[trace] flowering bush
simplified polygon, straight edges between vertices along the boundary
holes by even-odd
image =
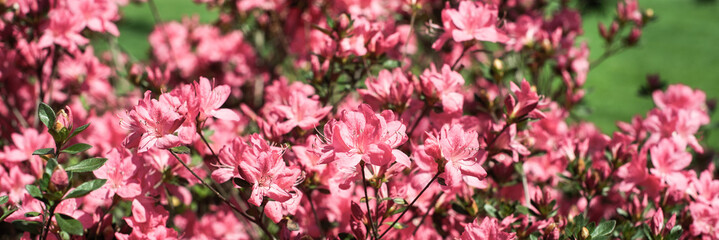
[[[653,79],[646,88],[657,107],[617,126],[620,130],[609,135],[573,115],[583,103],[588,70],[613,54],[636,45],[654,13],[640,8],[636,0],[620,0],[613,22],[598,27],[606,47],[600,58],[590,62],[580,15],[570,2],[490,0],[478,1],[306,1],[194,0],[221,13],[211,25],[189,18],[179,22],[158,22],[148,38],[151,48],[149,60],[141,61],[129,57],[116,41],[121,8],[128,0],[0,0],[0,102],[0,226],[2,238],[102,239],[383,239],[719,239],[719,175],[704,153],[711,150],[703,141],[711,112],[703,92],[680,84],[664,87]],[[109,42],[108,50],[96,52],[91,42]],[[132,1],[154,9],[154,1]]]

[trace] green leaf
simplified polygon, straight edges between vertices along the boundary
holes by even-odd
[[[40,234],[41,229],[42,227],[42,223],[34,221],[18,220],[16,220],[12,222],[12,223],[15,228],[25,232],[27,232],[35,234]]]
[[[61,230],[73,235],[79,235],[79,236],[83,235],[84,231],[82,224],[77,220],[69,216],[64,214],[56,213],[55,216],[56,217],[56,221]]]
[[[11,208],[13,209],[9,209],[4,212],[2,216],[0,216],[0,222],[2,222],[10,215],[16,211],[20,209],[18,208]]]
[[[614,220],[610,220],[612,221],[604,221],[599,224],[592,232],[591,234],[592,238],[594,238],[602,236],[607,236],[611,234],[613,232],[616,225],[616,221]]]
[[[28,212],[23,215],[26,217],[35,217],[40,215],[40,213],[38,212]]]
[[[96,179],[84,183],[80,185],[76,188],[70,191],[65,197],[65,199],[75,198],[84,196],[97,189],[101,187],[105,184],[107,180],[105,179]]]
[[[405,205],[409,203],[408,202],[402,198],[395,198],[393,199],[392,199],[395,204]]]
[[[671,229],[669,234],[667,238],[669,240],[678,240],[683,232],[681,225],[676,225]]]
[[[38,107],[38,115],[41,122],[49,129],[53,129],[56,121],[56,118],[55,113],[50,106],[46,104],[41,102],[39,106]]]
[[[188,154],[190,153],[190,149],[186,146],[179,146],[171,148],[171,151],[177,154]]]
[[[90,158],[82,161],[76,164],[65,169],[65,171],[70,172],[89,172],[98,169],[103,166],[103,164],[108,160],[105,158]]]
[[[54,152],[54,148],[41,148],[43,149],[38,149],[33,152],[32,155],[42,155],[53,154]]]
[[[408,226],[398,222],[392,227],[399,230],[404,229]],[[384,224],[389,225],[393,224],[390,222],[384,222]]]
[[[0,196],[0,205],[2,205],[8,202],[9,198],[8,196]]]
[[[30,184],[25,187],[28,193],[33,197],[37,199],[42,199],[42,193],[40,189],[35,185]]]
[[[92,146],[88,144],[82,143],[78,143],[76,144],[75,144],[62,150],[61,152],[71,154],[75,154],[83,152],[92,148]]]
[[[90,124],[91,123],[88,123],[79,127],[74,130],[73,131],[68,139],[70,139],[87,129]]]

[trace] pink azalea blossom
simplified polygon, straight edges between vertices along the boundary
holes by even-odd
[[[444,163],[441,167],[444,171],[443,175],[446,183],[450,187],[455,188],[460,187],[463,182],[470,186],[478,188],[484,188],[488,185],[484,180],[487,175],[486,171],[482,168],[481,164],[486,156],[484,152],[479,150],[478,134],[474,131],[465,131],[462,125],[456,124],[444,125],[437,134],[428,134],[428,138],[425,141],[425,152],[432,157],[435,162]]]
[[[67,9],[59,8],[51,10],[48,14],[50,21],[44,33],[38,41],[38,47],[42,48],[49,47],[56,44],[69,49],[72,51],[76,49],[78,45],[85,45],[90,41],[80,34],[80,33],[85,27],[81,16],[73,13]]]
[[[440,73],[433,64],[430,69],[426,69],[420,77],[420,88],[425,95],[431,97],[439,99],[445,112],[453,113],[455,112],[459,112],[463,109],[464,97],[461,93],[461,89],[465,82],[464,78],[457,72],[453,71],[449,65],[444,65]]]
[[[103,166],[93,172],[96,177],[100,179],[107,179],[107,182],[96,192],[103,193],[105,198],[110,198],[116,194],[121,197],[127,199],[131,199],[141,194],[141,188],[137,177],[135,174],[137,166],[133,162],[133,158],[129,151],[125,149],[118,149],[114,149],[106,155],[107,161]]]
[[[382,166],[391,163],[396,162],[409,168],[410,162],[406,154],[396,148],[405,142],[408,138],[405,133],[405,125],[398,121],[392,120],[394,117],[392,111],[386,111],[381,114],[377,114],[367,105],[360,105],[358,111],[352,111],[346,110],[341,113],[339,120],[329,123],[330,127],[325,127],[325,135],[327,139],[331,139],[331,147],[325,152],[332,152],[329,154],[325,154],[319,164],[334,162],[344,168],[353,168],[362,161],[377,166]]]
[[[272,111],[277,113],[282,118],[287,119],[278,123],[278,128],[282,129],[280,132],[287,133],[296,127],[306,131],[317,127],[322,119],[332,110],[331,106],[322,107],[317,95],[315,95],[311,98],[307,97],[300,93],[294,92],[289,97],[287,105],[282,104],[274,105]]]
[[[121,126],[131,132],[125,139],[123,145],[127,148],[131,148],[138,147],[138,152],[145,152],[151,148],[156,147],[162,149],[167,149],[180,145],[180,138],[174,134],[185,119],[179,114],[169,105],[163,102],[151,98],[150,90],[145,93],[145,98],[139,101],[137,106],[127,113],[121,116]]]
[[[119,36],[119,31],[112,21],[119,20],[118,12],[118,8],[115,2],[108,0],[76,0],[74,1],[68,1],[68,9],[74,14],[81,16],[83,20],[83,24],[93,31],[100,32],[107,32],[115,36]]]
[[[521,88],[519,87],[513,82],[510,83],[510,87],[516,98],[516,100],[514,96],[510,96],[506,98],[505,103],[507,107],[508,118],[511,119],[521,118],[527,115],[531,118],[544,118],[545,116],[538,108],[540,101],[540,96],[536,93],[536,89],[530,86],[529,82],[524,79],[521,84]]]
[[[688,182],[688,178],[681,172],[684,168],[688,167],[692,160],[692,155],[681,148],[673,141],[665,139],[661,141],[650,150],[653,167],[650,172],[665,182],[671,184],[671,187],[678,189],[686,189]]]
[[[517,239],[516,234],[504,232],[495,218],[486,217],[480,223],[479,218],[475,219],[473,223],[465,225],[465,231],[461,235],[460,239],[465,240],[508,240]]]
[[[210,116],[212,116],[221,119],[238,121],[239,117],[237,114],[229,109],[221,107],[230,95],[230,87],[226,85],[217,86],[213,89],[208,79],[200,76],[199,82],[194,82],[193,85],[197,100],[199,114],[197,117],[198,122],[203,122]]]
[[[15,167],[9,168],[9,173],[0,175],[0,192],[7,194],[9,197],[11,202],[18,203],[23,197],[26,192],[25,185],[31,184],[35,181],[35,177],[29,174],[24,173],[18,166],[13,166]],[[1,169],[0,170],[5,171]]]
[[[472,40],[492,42],[505,42],[508,38],[502,31],[497,28],[498,20],[498,7],[492,4],[487,4],[479,2],[467,1],[460,1],[458,9],[445,8],[442,12],[442,17],[445,33],[433,44],[433,48],[439,49],[450,36],[454,41],[459,42],[472,41]]]
[[[366,79],[365,82],[367,89],[359,89],[358,91],[363,97],[366,102],[376,108],[386,105],[393,105],[397,107],[402,108],[409,104],[414,88],[412,82],[411,83],[399,67],[391,71],[387,70],[381,70],[376,78],[372,77]]]

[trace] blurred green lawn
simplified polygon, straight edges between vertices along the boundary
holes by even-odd
[[[590,72],[586,85],[587,91],[586,100],[591,111],[587,118],[606,132],[614,131],[616,121],[628,121],[636,114],[644,114],[654,106],[651,99],[638,97],[639,87],[646,82],[646,74],[659,74],[662,80],[672,83],[681,83],[704,90],[709,98],[719,98],[719,38],[719,4],[712,0],[640,0],[640,8],[653,8],[657,19],[644,29],[639,46],[623,52],[608,59]],[[152,30],[154,22],[150,9],[146,4],[140,5],[131,4],[122,9],[124,15],[118,26],[121,32],[119,42],[135,59],[146,59],[149,47],[147,37]],[[209,11],[204,6],[198,5],[189,0],[155,0],[163,21],[181,20],[183,16],[190,15],[198,16],[201,22],[208,23],[217,17],[217,11]],[[598,22],[609,23],[616,4],[606,3],[606,10],[593,12],[584,16],[585,40],[589,43],[591,54],[590,59],[595,59],[603,53],[603,42],[600,38],[597,29]],[[714,147],[719,146],[719,137],[714,136],[710,141]],[[713,124],[719,122],[715,113]]]

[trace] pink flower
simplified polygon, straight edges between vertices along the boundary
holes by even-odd
[[[45,132],[41,133],[34,129],[29,128],[24,130],[22,134],[12,133],[11,136],[14,147],[5,146],[4,150],[5,154],[5,159],[10,162],[20,162],[35,158],[31,155],[35,150],[52,146],[51,136]]]
[[[485,217],[480,223],[478,218],[474,220],[474,222],[465,226],[465,230],[462,234],[460,238],[463,240],[504,240],[517,239],[516,234],[504,232],[498,222],[496,218]]]
[[[116,194],[125,199],[131,199],[141,194],[141,187],[137,177],[135,175],[137,166],[133,162],[133,157],[128,150],[115,148],[106,155],[107,161],[103,166],[93,172],[96,177],[100,179],[107,179],[106,185],[96,191],[102,192],[105,198],[109,199]]]
[[[700,122],[703,125],[709,123],[709,117],[707,113],[706,98],[706,94],[700,90],[694,90],[687,86],[680,84],[675,84],[668,87],[666,91],[655,91],[652,95],[654,102],[659,109],[681,109],[699,112]]]
[[[162,205],[153,206],[154,204],[150,199],[144,198],[132,200],[132,216],[124,218],[125,222],[133,229],[131,233],[127,234],[121,233],[119,232],[115,233],[115,237],[122,240],[159,239],[178,239],[177,233],[174,229],[166,227],[167,221],[169,217],[169,212],[164,209]]]
[[[303,130],[309,130],[315,128],[320,124],[320,120],[324,118],[332,109],[332,106],[322,107],[317,95],[311,97],[307,97],[303,94],[298,92],[293,92],[289,97],[287,105],[282,104],[274,105],[272,110],[277,113],[280,117],[285,119],[284,121],[278,123],[278,128],[280,128],[282,133],[287,133],[296,127],[299,127]]]
[[[70,50],[70,51],[74,51],[78,45],[84,45],[90,42],[79,33],[84,29],[85,26],[80,15],[75,14],[68,10],[63,8],[52,9],[48,14],[49,19],[50,17],[50,22],[42,35],[38,41],[38,47],[43,48],[52,46],[53,44],[57,44]]]
[[[654,109],[649,112],[643,124],[646,129],[651,135],[647,142],[648,144],[652,144],[656,143],[662,139],[671,139],[679,145],[682,146],[690,145],[696,152],[703,152],[703,148],[699,143],[697,139],[694,135],[698,131],[702,124],[704,114],[702,112],[668,108],[669,109]]]
[[[458,9],[453,9],[445,8],[442,12],[442,21],[446,32],[433,44],[433,48],[439,49],[450,36],[457,42],[462,42],[475,40],[479,41],[496,42],[506,42],[507,36],[496,27],[498,20],[498,11],[497,6],[490,4],[485,4],[480,2],[466,1],[460,1]]]
[[[627,20],[635,22],[636,25],[641,26],[643,23],[642,14],[639,9],[638,2],[637,0],[624,0],[626,1],[621,1],[617,3],[617,12],[618,16],[621,21],[627,21]]]
[[[664,139],[650,149],[651,160],[654,167],[649,171],[654,175],[661,179],[663,181],[671,184],[674,189],[683,189],[687,187],[688,181],[682,170],[687,167],[688,167],[692,160],[692,155],[681,148],[677,144],[670,140]]]
[[[420,87],[425,96],[437,98],[441,101],[444,111],[449,113],[460,112],[462,111],[464,100],[464,96],[460,93],[461,89],[465,82],[465,81],[461,74],[452,70],[450,66],[445,64],[442,68],[440,73],[433,64],[430,69],[426,69],[420,77],[421,82]]]
[[[36,178],[29,174],[27,174],[21,171],[19,166],[15,166],[10,168],[9,169],[9,174],[4,174],[0,175],[0,192],[6,193],[10,199],[14,203],[18,203],[23,197],[26,192],[25,186],[28,184],[32,184]],[[1,167],[0,171],[4,171]]]
[[[273,221],[278,222],[282,215],[282,209],[288,205],[282,205],[293,199],[298,200],[297,197],[302,195],[296,187],[301,171],[296,166],[287,166],[282,157],[284,153],[283,149],[269,145],[260,135],[254,134],[249,137],[249,144],[238,138],[233,141],[232,145],[227,146],[220,150],[220,159],[219,168],[212,173],[213,179],[219,182],[224,182],[236,177],[242,179],[252,185],[252,192],[248,202],[257,206],[261,206],[265,196],[270,198],[275,202],[268,203],[265,207],[265,212]]]
[[[156,147],[162,149],[167,149],[180,145],[180,138],[174,134],[184,121],[183,117],[175,111],[173,107],[163,101],[159,101],[151,98],[151,91],[146,91],[144,99],[139,101],[137,105],[130,111],[121,116],[121,120],[120,125],[131,132],[123,142],[124,147],[129,148],[138,147],[138,152],[145,152],[151,148]]]
[[[368,105],[364,104],[359,106],[358,111],[352,111],[346,110],[342,112],[338,121],[333,121],[325,128],[324,135],[332,142],[326,152],[332,152],[326,155],[320,160],[320,164],[335,162],[342,168],[353,168],[362,161],[377,166],[382,166],[394,162],[396,162],[410,168],[410,161],[406,154],[396,148],[405,142],[408,138],[405,133],[406,126],[399,121],[393,120],[394,116],[391,111],[384,111],[381,115],[374,113]]]
[[[107,0],[75,0],[73,1],[68,1],[68,9],[74,14],[82,17],[83,23],[85,25],[90,29],[97,32],[107,32],[115,36],[119,36],[119,31],[112,21],[119,19],[117,3]]]
[[[538,109],[538,105],[540,102],[540,98],[536,92],[536,89],[531,86],[524,78],[521,84],[521,88],[517,86],[514,82],[510,82],[510,87],[516,97],[510,95],[506,98],[505,103],[507,107],[508,119],[516,119],[525,117],[525,115],[531,118],[543,118],[546,116]]]
[[[486,156],[482,150],[481,154],[479,150],[478,134],[474,131],[465,131],[462,125],[458,124],[444,124],[438,134],[428,134],[428,138],[425,141],[425,153],[432,157],[434,161],[445,165],[441,166],[444,170],[444,178],[447,185],[452,188],[456,188],[461,187],[463,182],[473,187],[480,188],[484,188],[488,185],[484,180],[487,175],[486,171],[482,168],[481,164]]]
[[[199,114],[197,117],[198,122],[203,122],[210,116],[212,116],[221,119],[239,121],[239,116],[231,110],[226,108],[220,108],[225,102],[229,96],[231,91],[229,86],[225,85],[218,86],[213,89],[208,79],[200,76],[199,82],[193,82],[193,88],[196,94]]]
[[[384,69],[380,71],[378,77],[368,77],[365,81],[366,89],[359,89],[358,91],[363,97],[365,101],[374,107],[379,108],[386,105],[393,105],[396,107],[402,108],[409,104],[414,88],[412,84],[399,67],[391,71]]]

